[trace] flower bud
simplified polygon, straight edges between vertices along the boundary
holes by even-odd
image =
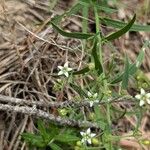
[[[93,70],[95,68],[95,64],[93,63],[89,63],[88,65],[90,70]]]
[[[66,116],[68,112],[65,108],[61,109],[58,110],[60,115],[62,116]]]
[[[76,144],[77,146],[81,147],[82,145],[81,141],[77,141]]]
[[[96,138],[92,138],[92,143],[94,146],[98,146],[100,143],[98,139]]]
[[[80,150],[80,147],[76,146],[75,145],[74,150]]]
[[[145,145],[150,145],[150,141],[149,140],[145,140],[141,142]]]

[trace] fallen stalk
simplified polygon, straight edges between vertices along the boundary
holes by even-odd
[[[0,110],[5,111],[10,111],[12,112],[25,114],[31,116],[36,116],[34,117],[45,119],[53,122],[54,123],[65,126],[65,125],[74,127],[76,126],[82,128],[80,127],[90,128],[88,127],[92,128],[96,128],[99,129],[99,127],[96,123],[92,123],[88,121],[78,121],[71,119],[66,119],[65,117],[65,119],[59,116],[55,116],[46,112],[36,108],[36,107],[20,106],[14,106],[7,104],[0,104]]]
[[[35,105],[37,107],[47,107],[45,108],[52,107],[66,107],[71,105],[74,106],[78,107],[89,106],[89,102],[87,101],[76,101],[70,100],[62,102],[55,101],[53,102],[48,102],[44,103],[46,102],[37,101],[33,101],[22,99],[12,97],[3,95],[0,95],[0,102],[7,103],[9,103],[17,105],[22,105],[33,106]],[[99,102],[98,104],[101,105],[103,105],[107,103],[125,102],[128,102],[128,104],[130,99],[130,103],[135,102],[134,101],[134,98],[133,98],[129,96],[124,96],[126,97],[114,98],[113,98],[108,101],[104,101],[104,100]]]

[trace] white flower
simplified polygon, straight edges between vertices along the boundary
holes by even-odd
[[[94,103],[98,103],[99,102],[98,98],[98,94],[97,93],[93,94],[88,91],[87,95],[88,97],[87,101],[88,99],[90,106],[91,107],[92,107]]]
[[[82,132],[79,133],[81,134],[83,138],[82,137],[81,143],[87,144],[85,143],[91,144],[92,142],[91,143],[92,138],[96,135],[95,133],[91,133],[91,131],[89,127],[87,130],[88,131]]]
[[[141,94],[136,95],[135,98],[139,100],[140,100],[139,106],[142,106],[146,103],[150,104],[150,93],[146,93],[144,89],[142,87],[141,89]]]
[[[67,62],[63,65],[65,66],[59,66],[57,67],[61,70],[58,72],[58,75],[65,75],[67,78],[69,75],[68,71],[69,72],[73,70],[73,69],[68,67],[68,62]]]

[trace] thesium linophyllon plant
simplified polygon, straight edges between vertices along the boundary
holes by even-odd
[[[49,147],[53,150],[73,149],[78,150],[91,150],[89,149],[97,150],[101,149],[112,150],[121,149],[121,147],[118,143],[123,136],[118,135],[118,131],[114,127],[114,123],[125,116],[133,114],[137,120],[137,124],[134,128],[133,132],[130,136],[138,139],[138,127],[140,126],[141,116],[145,109],[145,107],[139,107],[150,103],[150,93],[146,93],[144,89],[138,86],[136,88],[141,90],[141,94],[130,96],[127,91],[131,81],[135,80],[134,78],[137,74],[144,58],[146,48],[150,46],[150,41],[145,41],[142,48],[135,61],[133,63],[127,55],[125,55],[125,59],[121,62],[125,64],[121,69],[116,67],[116,59],[113,54],[106,66],[104,55],[103,46],[106,45],[110,45],[114,48],[112,45],[113,40],[117,39],[129,31],[145,31],[150,32],[150,26],[143,26],[134,24],[137,16],[135,14],[128,23],[115,20],[101,16],[101,12],[108,13],[115,13],[117,10],[108,7],[107,2],[100,2],[97,0],[78,0],[74,6],[63,14],[53,18],[50,23],[55,30],[64,37],[77,39],[82,41],[81,51],[85,51],[86,62],[82,65],[82,69],[77,70],[76,68],[72,68],[68,66],[71,61],[64,62],[64,66],[58,66],[58,70],[57,74],[60,82],[56,82],[55,87],[58,91],[62,88],[68,87],[68,89],[73,91],[78,96],[75,96],[70,105],[65,105],[58,109],[58,115],[68,120],[70,119],[77,126],[82,123],[84,129],[72,128],[60,127],[56,125],[51,125],[47,127],[39,120],[38,125],[39,133],[36,134],[24,133],[23,138],[33,147],[45,148]],[[60,23],[64,18],[68,18],[79,13],[82,14],[82,32],[67,32],[60,27]],[[89,33],[88,20],[89,13],[93,12],[96,31],[95,33]],[[102,23],[115,28],[119,30],[108,35],[104,35],[101,29]],[[122,102],[126,105],[132,104],[133,110],[128,110],[127,108],[121,109],[120,103]],[[91,123],[87,128],[86,124],[83,121],[88,121]],[[81,78],[83,82],[81,87],[79,84]],[[92,128],[90,126],[92,124],[97,125]],[[149,86],[150,82],[149,81],[145,83]],[[142,141],[140,138],[138,141]]]

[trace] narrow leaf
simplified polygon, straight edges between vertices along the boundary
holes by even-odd
[[[116,20],[115,20],[108,18],[100,18],[101,22],[109,26],[120,29],[127,25],[127,23]],[[150,25],[139,25],[136,24],[132,25],[132,27],[128,30],[131,31],[145,31],[150,32]]]
[[[130,22],[124,27],[120,30],[116,32],[109,35],[102,40],[110,41],[115,39],[118,38],[124,34],[128,31],[129,31],[130,27],[131,28],[135,21],[136,17],[136,15],[134,15],[134,16]]]
[[[65,32],[65,31],[61,29],[56,25],[52,22],[51,23],[54,29],[56,29],[58,33],[59,33],[63,36],[72,38],[83,39],[87,39],[93,36],[95,35],[93,34],[89,34],[77,32],[71,32],[73,33]]]
[[[21,135],[24,140],[31,145],[34,146],[42,148],[42,147],[46,147],[46,143],[45,145],[43,138],[39,135],[36,135],[31,133],[24,133]]]
[[[110,81],[111,84],[115,84],[122,81],[123,73],[120,73],[118,74],[112,79]]]
[[[146,43],[145,41],[144,47],[143,45],[142,49],[139,54],[137,58],[135,63],[133,64],[129,64],[129,75],[131,75],[135,74],[138,69],[141,65],[144,59],[145,54],[145,50],[144,52],[145,47],[149,46],[148,45],[148,40]],[[113,80],[112,79],[110,83],[113,84],[117,83],[121,81],[122,81],[123,77],[124,75],[125,77],[124,73],[121,73],[117,74],[115,78]]]
[[[54,24],[58,25],[57,24],[61,22],[62,18],[66,16],[68,17],[72,15],[72,14],[76,14],[82,7],[82,5],[78,3],[76,4],[69,10],[65,12],[61,15],[57,16],[51,19],[53,20],[51,20]]]
[[[85,97],[87,97],[87,94],[83,91],[85,90],[81,89],[82,88],[74,84],[70,83],[70,85],[80,96],[84,98]]]
[[[128,85],[129,75],[129,60],[127,56],[126,56],[125,69],[123,76],[122,83],[122,88],[125,89],[126,89]]]
[[[54,143],[50,143],[49,145],[52,150],[63,150],[63,149]]]
[[[72,74],[75,75],[84,74],[89,71],[90,71],[89,67],[86,67],[78,71],[73,72]]]
[[[97,105],[94,106],[95,118],[97,123],[102,130],[105,130],[106,124],[104,117],[104,114],[101,113],[100,110],[99,106]]]
[[[101,10],[107,13],[113,13],[117,11],[116,9],[113,9],[103,5],[103,6],[98,3],[94,3],[95,7],[99,10]],[[91,7],[92,6],[91,3],[90,3],[86,0],[80,0],[79,3],[84,6],[87,7]]]
[[[60,134],[54,138],[56,139],[54,140],[61,142],[66,142],[64,143],[72,142],[80,140],[81,139],[73,135],[65,134]]]
[[[46,127],[45,127],[43,122],[40,118],[38,121],[38,128],[40,132],[40,133],[44,140],[48,140],[49,137],[47,132],[46,131]]]
[[[97,40],[95,40],[94,43],[92,50],[92,55],[94,59],[95,67],[96,70],[99,75],[102,73],[103,73],[102,63],[101,65],[99,58],[97,54]]]

